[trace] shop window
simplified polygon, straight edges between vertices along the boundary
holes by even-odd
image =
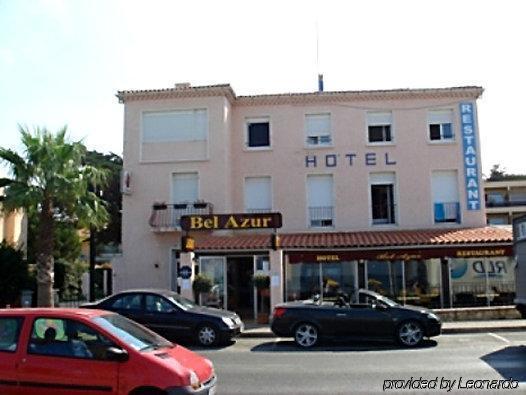
[[[429,139],[432,141],[450,141],[454,140],[453,125],[453,110],[434,110],[428,112],[428,117]]]
[[[252,119],[247,121],[246,126],[246,147],[254,149],[263,148],[270,148],[270,122],[268,118],[262,118],[260,119]]]
[[[392,132],[391,128],[392,122],[392,114],[389,112],[367,112],[368,136],[368,143],[385,143],[392,142]]]
[[[331,118],[330,114],[308,114],[305,116],[306,138],[306,142],[308,146],[329,146],[332,144],[331,127]]]

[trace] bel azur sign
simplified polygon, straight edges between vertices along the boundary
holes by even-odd
[[[207,215],[192,215],[182,216],[180,222],[181,229],[186,231],[207,230],[230,229],[240,230],[247,229],[272,229],[281,228],[282,224],[282,218],[281,213],[258,213],[256,214],[229,214]]]

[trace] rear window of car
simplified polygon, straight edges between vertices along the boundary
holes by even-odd
[[[15,352],[18,346],[18,342],[21,329],[23,321],[23,319],[19,317],[0,317],[0,352]]]

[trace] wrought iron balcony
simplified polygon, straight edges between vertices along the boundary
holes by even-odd
[[[156,203],[152,205],[152,212],[149,221],[149,225],[156,231],[172,231],[180,229],[180,217],[186,215],[207,215],[213,213],[213,207],[212,203],[204,202],[183,202],[174,204]]]

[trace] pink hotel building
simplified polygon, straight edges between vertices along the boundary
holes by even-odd
[[[419,304],[435,308],[513,303],[515,289],[511,231],[485,225],[476,101],[484,91],[479,87],[298,93],[238,96],[229,85],[198,86],[177,83],[173,89],[121,91],[116,94],[124,109],[123,259],[114,269],[116,290],[140,287],[170,288],[192,298],[191,281],[197,272],[209,275],[214,284],[207,303],[237,311],[250,320],[256,313],[258,304],[252,277],[255,272],[264,271],[270,275],[270,305],[289,300],[304,299],[318,293],[329,299],[337,290],[351,294],[359,288],[371,288],[403,303]],[[197,230],[186,233],[195,239],[195,252],[182,251],[181,216],[192,215],[281,212],[283,227],[276,229]],[[279,234],[279,245],[273,244],[273,232]]]

